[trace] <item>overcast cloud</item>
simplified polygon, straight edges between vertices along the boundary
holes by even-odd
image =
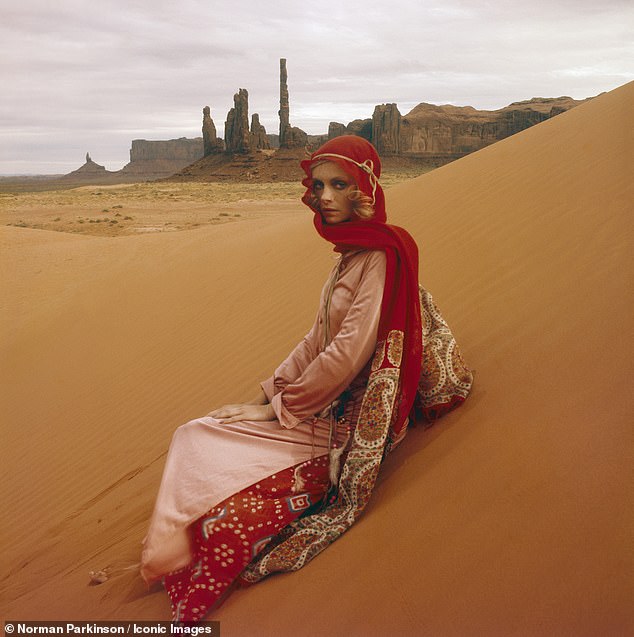
[[[370,117],[375,104],[395,101],[403,115],[420,102],[447,103],[493,109],[533,96],[583,98],[616,88],[634,78],[634,4],[628,0],[495,0],[393,0],[383,3],[355,0],[267,1],[243,0],[102,0],[95,2],[84,0],[5,0],[0,11],[0,173],[65,173],[82,165],[87,150],[95,161],[115,171],[127,163],[131,139],[166,139],[201,136],[202,106],[209,105],[220,135],[237,88],[248,88],[250,113],[258,112],[268,132],[278,132],[279,57],[287,57],[292,124],[314,134],[327,132],[328,122]]]

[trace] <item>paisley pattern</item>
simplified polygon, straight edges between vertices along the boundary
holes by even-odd
[[[432,422],[464,401],[471,389],[473,382],[473,372],[466,366],[451,330],[435,304],[430,293],[420,285],[421,315],[423,346],[423,361],[416,405],[417,410],[425,421]]]
[[[389,332],[387,339],[388,343],[387,356],[390,364],[396,367],[400,367],[402,359],[403,353],[404,333],[396,330],[393,330]]]

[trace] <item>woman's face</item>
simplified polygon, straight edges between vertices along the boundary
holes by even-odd
[[[312,191],[318,201],[318,208],[324,223],[331,225],[348,221],[353,214],[353,201],[347,197],[353,191],[357,189],[355,181],[337,163],[326,161],[313,167],[311,173],[313,183]]]

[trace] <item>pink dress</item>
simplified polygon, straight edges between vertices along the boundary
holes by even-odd
[[[337,479],[328,455],[331,446],[344,449],[350,430],[334,424],[355,423],[369,375],[369,363],[375,349],[385,277],[386,260],[383,251],[355,251],[341,255],[322,291],[318,314],[310,331],[262,386],[277,416],[276,421],[221,424],[210,416],[194,420],[176,429],[171,443],[157,499],[143,547],[141,574],[148,583],[164,578],[177,620],[201,619],[244,568],[278,531],[324,496],[332,478]]]

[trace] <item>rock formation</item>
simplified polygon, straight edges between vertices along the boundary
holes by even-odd
[[[227,152],[242,153],[248,153],[250,149],[250,136],[248,114],[248,90],[239,88],[239,92],[234,95],[234,107],[229,111],[225,125],[225,144]]]
[[[91,159],[90,154],[86,152],[86,162],[82,167],[60,178],[64,183],[91,184],[111,184],[147,181],[168,177],[174,174],[203,157],[203,139],[201,137],[192,139],[183,138],[170,140],[151,141],[145,140],[133,140],[130,149],[130,162],[119,171],[107,171],[104,166],[97,164]]]
[[[328,130],[327,139],[331,139],[343,135],[356,135],[364,138],[370,141],[372,138],[372,119],[358,119],[351,121],[348,125],[338,122],[330,122]]]
[[[400,150],[400,139],[401,115],[395,103],[376,105],[372,118],[372,140],[380,155],[392,155],[399,154]]]
[[[144,140],[133,140],[130,151],[130,162],[117,173],[123,180],[151,180],[169,176],[203,157],[204,147],[203,137],[190,139],[184,138],[169,140],[152,141]]]
[[[372,138],[372,119],[356,119],[349,123],[346,127],[346,134],[354,134],[364,138],[371,142]]]
[[[582,103],[567,97],[559,98],[535,98],[526,101],[513,103],[501,109],[491,111],[477,110],[471,107],[437,106],[423,103],[416,107],[402,119],[401,134],[401,151],[409,153],[440,153],[463,155],[474,151],[521,131]]]
[[[469,107],[443,106],[421,103],[403,117],[394,103],[377,105],[371,118],[354,120],[346,125],[338,122],[330,122],[327,135],[308,135],[300,129],[290,125],[286,61],[283,57],[280,61],[280,135],[268,135],[256,112],[248,125],[248,90],[240,89],[234,96],[234,107],[229,111],[225,125],[226,155],[223,140],[218,138],[208,105],[203,108],[202,138],[159,141],[133,140],[130,152],[130,163],[118,172],[110,172],[90,159],[90,154],[86,152],[86,164],[62,179],[98,183],[119,183],[129,181],[149,180],[173,176],[182,179],[198,178],[206,172],[216,180],[240,178],[264,180],[277,180],[298,175],[300,170],[295,164],[308,148],[315,149],[329,139],[345,134],[354,134],[373,142],[382,156],[397,155],[425,165],[441,165],[484,147],[570,109],[582,102],[568,97],[552,98],[537,98],[515,103],[494,111],[482,111]],[[252,151],[280,148],[276,153],[256,153]]]
[[[554,98],[537,98],[512,104],[496,111],[477,110],[472,107],[441,106],[424,103],[419,104],[406,115],[402,117],[395,104],[376,105],[372,119],[355,120],[346,126],[335,121],[330,124],[328,134],[329,138],[344,134],[354,134],[364,137],[374,144],[381,155],[399,155],[430,159],[437,163],[443,163],[477,150],[568,110],[582,102],[566,97]]]
[[[290,148],[302,148],[306,146],[308,142],[308,136],[306,132],[301,129],[297,127],[291,127],[287,132],[287,139],[285,147]]]
[[[328,138],[329,140],[339,136],[344,135],[347,133],[346,129],[346,125],[338,122],[330,122],[328,129]]]
[[[86,162],[78,169],[59,178],[59,182],[75,183],[79,184],[84,183],[106,183],[112,176],[118,174],[113,172],[107,171],[105,167],[94,162],[88,153],[86,153]]]
[[[312,152],[328,141],[328,137],[327,133],[322,135],[306,135],[307,143],[300,147]]]
[[[278,113],[280,119],[279,144],[279,148],[299,148],[305,146],[308,141],[308,136],[304,131],[296,127],[290,126],[289,111],[289,97],[287,79],[286,59],[280,58],[280,109]]]
[[[255,150],[270,149],[271,146],[264,126],[260,123],[258,114],[254,113],[252,116],[250,134],[250,146],[251,150]]]
[[[279,144],[282,148],[287,147],[290,126],[289,115],[290,110],[289,103],[289,95],[287,81],[286,59],[281,57],[280,62],[280,108],[278,112],[280,121],[279,136]]]
[[[75,171],[66,175],[66,177],[73,176],[88,176],[105,175],[111,171],[107,171],[105,167],[94,162],[87,152],[86,156],[86,160],[85,164]]]
[[[203,156],[203,141],[200,137],[191,139],[183,138],[168,140],[155,141],[141,140],[133,140],[131,145],[130,154],[130,161],[133,162],[153,160],[163,160],[192,163]]]
[[[203,142],[203,152],[205,156],[224,151],[224,143],[222,139],[217,137],[217,134],[215,126],[210,114],[210,107],[206,105],[203,109],[203,122],[202,126]]]
[[[567,110],[569,110],[561,105],[553,105],[551,109],[549,114],[549,118],[551,118],[566,111]]]

